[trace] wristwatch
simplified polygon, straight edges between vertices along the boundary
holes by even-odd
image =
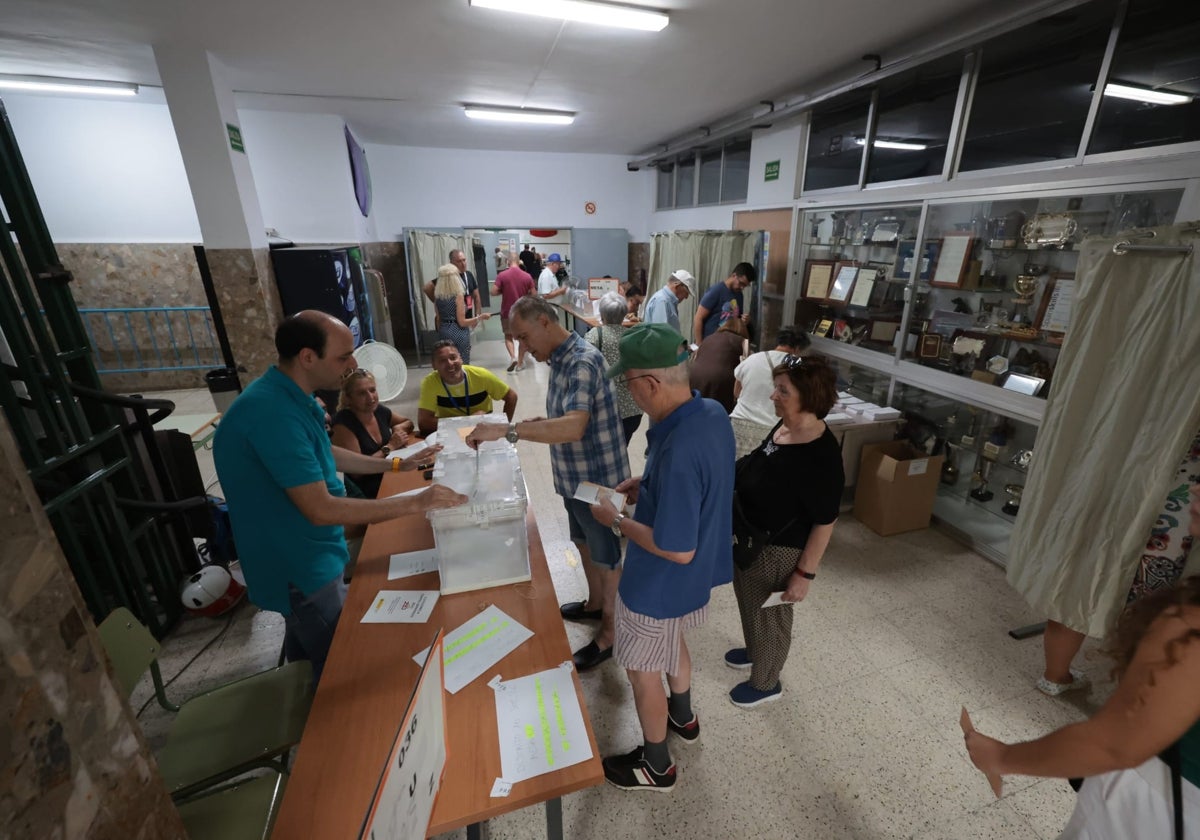
[[[611,529],[615,535],[619,537],[623,536],[620,526],[620,524],[624,519],[629,518],[623,513],[618,513],[611,525]]]
[[[388,457],[391,451],[390,447],[386,445],[381,447],[381,451],[384,458]]]
[[[516,444],[519,438],[516,422],[510,422],[505,438],[510,444]]]

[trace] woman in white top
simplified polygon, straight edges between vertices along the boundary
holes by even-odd
[[[740,458],[752,451],[771,430],[778,420],[770,396],[774,387],[772,371],[788,354],[801,355],[811,343],[807,334],[792,325],[779,328],[776,348],[752,354],[735,368],[734,395],[737,401],[730,415],[736,442],[736,457]]]

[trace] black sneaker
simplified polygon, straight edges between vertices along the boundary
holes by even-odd
[[[675,786],[677,773],[674,762],[664,773],[656,773],[643,758],[643,747],[639,746],[628,754],[608,757],[602,761],[606,780],[614,786],[624,790],[649,790],[659,792],[670,792]]]
[[[678,724],[668,712],[668,727],[669,731],[674,733],[686,742],[692,743],[698,740],[700,733],[700,729],[698,721],[698,716],[693,712],[691,720],[685,725]]]

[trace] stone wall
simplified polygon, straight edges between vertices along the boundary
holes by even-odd
[[[648,276],[650,256],[650,243],[636,242],[631,242],[628,247],[628,278],[632,281],[640,284],[644,292]]]
[[[0,594],[0,707],[5,710],[0,726],[0,837],[78,840],[170,840],[187,836],[131,711],[116,688],[94,626],[27,475],[6,419],[0,414]]]

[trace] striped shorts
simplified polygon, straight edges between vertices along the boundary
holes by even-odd
[[[704,623],[707,613],[707,604],[692,612],[679,617],[664,619],[658,619],[631,611],[626,606],[618,593],[616,597],[615,620],[614,656],[619,664],[627,670],[664,673],[675,675],[679,667],[679,652],[684,630],[697,627]]]

